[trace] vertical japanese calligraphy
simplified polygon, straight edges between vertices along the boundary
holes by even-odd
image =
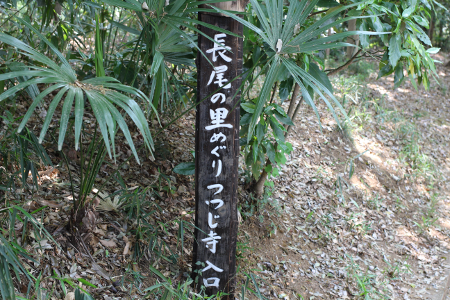
[[[205,287],[207,295],[213,295],[220,291],[230,294],[227,299],[234,299],[233,294],[236,268],[235,263],[235,258],[237,231],[237,187],[239,144],[239,102],[240,94],[236,94],[241,82],[238,77],[242,69],[242,39],[203,26],[199,29],[212,39],[199,35],[199,47],[205,55],[199,54],[197,59],[198,77],[198,101],[196,125],[196,223],[193,264],[194,276],[198,276],[198,288]],[[198,18],[202,21],[238,34],[242,37],[242,25],[230,18],[211,14],[201,14]]]

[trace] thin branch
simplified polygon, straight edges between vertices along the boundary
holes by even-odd
[[[327,75],[329,76],[334,75],[340,72],[341,71],[346,69],[349,65],[353,63],[353,62],[358,56],[361,53],[362,49],[359,49],[357,53],[349,60],[343,65],[335,69],[331,70],[328,71]]]
[[[308,18],[315,15],[326,12],[330,9],[325,9],[327,10],[318,11],[313,13],[308,16]]]

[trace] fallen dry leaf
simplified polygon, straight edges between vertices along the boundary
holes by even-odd
[[[111,248],[113,248],[117,247],[117,245],[114,241],[110,240],[109,241],[105,240],[100,240],[100,242],[103,246]]]
[[[44,200],[37,199],[36,202],[38,203],[42,206],[48,206],[54,208],[60,208],[64,205],[62,204],[60,204],[54,201]]]

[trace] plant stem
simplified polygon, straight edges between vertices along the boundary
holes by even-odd
[[[293,113],[292,117],[291,118],[292,122],[294,123],[300,107],[303,101],[303,97],[301,97],[294,112]],[[287,138],[293,126],[289,125],[287,128],[287,130],[285,134],[285,138]]]
[[[289,107],[288,112],[287,114],[289,118],[292,118],[292,113],[294,110],[295,105],[296,101],[296,99],[298,95],[300,89],[300,85],[299,87],[298,83],[295,83],[295,84],[292,96],[291,98]]]

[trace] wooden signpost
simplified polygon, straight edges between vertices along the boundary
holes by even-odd
[[[238,173],[239,139],[239,108],[240,94],[235,95],[241,83],[239,79],[233,80],[242,73],[242,39],[234,36],[213,30],[204,26],[200,26],[200,30],[211,38],[214,42],[201,35],[198,38],[198,45],[202,52],[207,55],[207,60],[200,52],[197,58],[198,80],[198,89],[197,98],[198,102],[205,100],[197,106],[196,125],[196,175],[196,214],[195,223],[196,227],[193,256],[193,275],[198,278],[197,289],[206,288],[207,295],[214,295],[221,291],[230,295],[221,299],[234,299],[236,264],[235,257],[238,221],[237,216],[237,195]],[[211,24],[242,36],[243,26],[234,19],[219,14],[207,13],[200,13],[199,20],[206,23]],[[216,6],[226,10],[243,11],[245,6],[244,2],[236,1],[216,3]]]

